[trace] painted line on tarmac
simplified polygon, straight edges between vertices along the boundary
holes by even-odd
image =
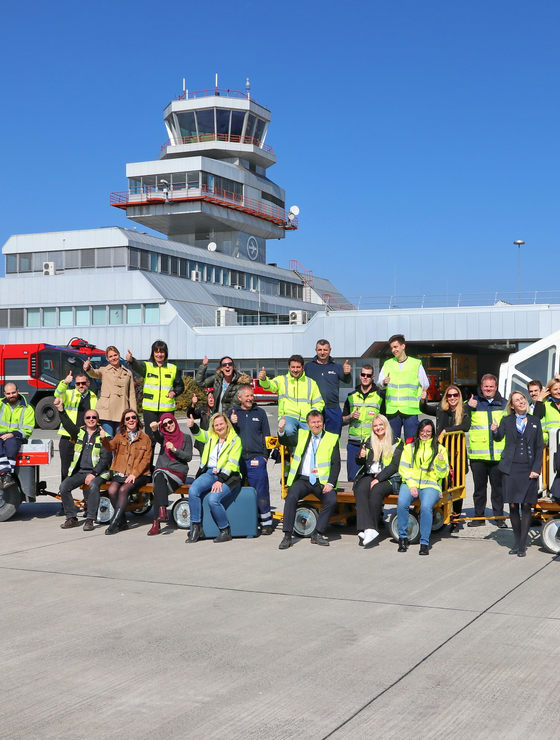
[[[347,725],[365,710],[371,706],[381,697],[387,693],[401,682],[427,661],[434,655],[498,604],[515,591],[552,564],[553,562],[560,563],[560,556],[557,556],[512,588],[493,603],[436,647],[413,666],[392,683],[357,710],[330,732],[319,740],[327,740],[335,735],[340,730]]]

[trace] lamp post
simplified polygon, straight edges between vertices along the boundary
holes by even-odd
[[[517,240],[513,242],[513,244],[518,246],[518,304],[520,304],[520,247],[525,244],[525,241],[521,240]]]

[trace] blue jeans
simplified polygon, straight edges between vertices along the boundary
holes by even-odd
[[[325,431],[331,432],[340,436],[342,430],[343,420],[342,410],[338,407],[329,409],[325,408],[323,412],[325,422],[324,427]]]
[[[438,502],[440,498],[440,492],[437,488],[426,487],[419,490],[419,499],[421,503],[420,510],[420,544],[424,545],[428,545],[433,521],[433,508]],[[399,538],[407,538],[409,508],[414,499],[407,484],[402,483],[399,493],[397,507]]]
[[[105,420],[100,420],[100,425],[104,430],[108,437],[112,438],[119,432],[120,422],[111,421]]]
[[[405,415],[398,411],[397,414],[388,417],[391,428],[395,437],[403,438],[405,441],[414,437],[416,433],[419,423],[418,415]],[[401,436],[401,428],[405,429],[404,432]]]
[[[221,502],[227,496],[233,492],[227,485],[223,484],[221,492],[210,492],[214,483],[219,480],[217,475],[211,472],[206,472],[196,479],[191,486],[189,492],[189,500],[190,518],[192,523],[200,523],[202,518],[202,497],[208,494],[208,501],[211,514],[219,529],[222,530],[229,526],[226,510]],[[236,487],[233,491],[239,490]]]
[[[309,428],[306,422],[293,417],[287,416],[285,418],[286,421],[285,432],[286,435],[291,436],[295,434],[300,429],[308,430]]]

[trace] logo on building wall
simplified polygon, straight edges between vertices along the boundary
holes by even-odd
[[[250,236],[247,241],[247,253],[249,258],[254,261],[258,258],[259,250],[258,242],[254,236]]]

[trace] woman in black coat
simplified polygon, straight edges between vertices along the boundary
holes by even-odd
[[[384,497],[394,492],[391,477],[397,473],[404,444],[402,440],[394,438],[388,419],[382,415],[377,415],[373,420],[370,440],[360,448],[360,452],[356,456],[356,464],[361,466],[356,475],[353,488],[356,500],[358,535],[364,546],[370,545],[378,536],[377,526],[382,513]]]
[[[498,468],[503,474],[503,501],[510,504],[510,516],[515,538],[515,545],[508,553],[524,557],[526,553],[526,543],[531,521],[531,509],[538,499],[538,479],[541,472],[544,446],[542,429],[540,421],[536,416],[527,413],[528,405],[526,397],[520,392],[513,392],[510,396],[508,403],[509,414],[503,417],[499,426],[495,422],[490,427],[496,442],[505,438],[505,445]]]
[[[448,385],[440,402],[437,406],[426,403],[427,394],[425,390],[422,394],[420,406],[421,413],[436,417],[436,434],[438,438],[444,432],[455,432],[459,431],[465,433],[470,429],[471,417],[463,402],[461,391],[457,385]],[[453,513],[459,515],[462,513],[463,498],[453,501]],[[456,460],[449,458],[450,469],[455,470],[457,466]],[[451,524],[452,531],[456,524]]]

